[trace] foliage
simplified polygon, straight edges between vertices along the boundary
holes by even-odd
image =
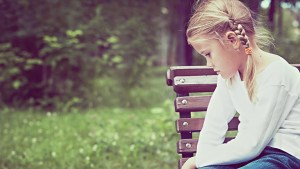
[[[292,24],[295,22],[295,14],[292,13],[296,12],[290,9],[283,9],[282,18],[283,16],[283,21],[282,28],[280,28],[284,31],[280,34],[279,32],[279,28],[277,26],[274,31],[273,34],[275,38],[275,53],[281,56],[286,59],[289,63],[299,64],[300,63],[300,59],[299,55],[300,49],[296,46],[300,46],[300,39],[298,35],[300,34],[300,27]],[[276,14],[277,19],[279,17],[278,15],[280,14]],[[292,0],[291,3],[295,3]],[[300,11],[298,8],[298,12]]]
[[[172,102],[168,100],[160,107],[154,107],[150,109],[122,109],[118,108],[106,109],[99,109],[82,112],[73,112],[66,114],[55,112],[42,113],[32,112],[24,112],[13,110],[0,111],[0,147],[1,151],[0,156],[0,168],[6,169],[15,168],[31,169],[44,168],[73,168],[71,169],[94,168],[104,169],[111,168],[158,168],[171,169],[176,168],[178,157],[176,151],[176,141],[179,138],[174,129],[174,121],[177,115],[170,106]]]
[[[101,0],[75,1],[54,1],[50,0],[33,2],[28,0],[18,1],[2,1],[0,13],[3,17],[0,29],[3,33],[0,39],[0,67],[1,77],[0,81],[1,103],[11,106],[25,107],[36,106],[50,110],[57,108],[66,109],[70,106],[78,105],[86,107],[91,100],[88,100],[94,80],[105,75],[110,76],[114,75],[120,85],[126,89],[139,85],[146,76],[145,72],[152,63],[151,58],[155,52],[156,40],[153,32],[157,29],[154,18],[158,16],[156,6],[159,1],[147,1],[139,2],[132,0],[118,2]]]
[[[154,60],[158,58],[156,48],[159,44],[159,32],[162,27],[169,27],[169,45],[176,44],[178,31],[178,18],[180,1],[154,0],[137,1],[133,0],[112,1],[106,0],[93,0],[77,1],[67,0],[63,1],[53,0],[36,1],[22,0],[13,0],[9,1],[0,1],[0,29],[2,33],[0,40],[0,106],[6,106],[27,108],[32,106],[48,110],[56,110],[67,111],[76,107],[87,108],[97,106],[104,106],[148,107],[161,102],[168,94],[158,91],[162,88],[156,89],[153,83],[159,83],[164,86],[164,82],[151,81],[151,68],[155,64]],[[299,63],[298,51],[295,46],[299,46],[299,38],[292,32],[294,27],[289,24],[294,19],[285,8],[284,12],[282,36],[276,37],[276,52],[292,63]],[[196,57],[193,65],[205,64],[205,60]],[[173,57],[178,54],[170,47],[169,56]],[[163,79],[165,69],[155,76]],[[299,0],[285,1],[294,4]],[[154,95],[161,96],[158,100]],[[167,22],[161,25],[161,21]],[[142,92],[145,88],[148,92]],[[276,31],[273,36],[277,36]],[[251,2],[247,0],[243,2]]]

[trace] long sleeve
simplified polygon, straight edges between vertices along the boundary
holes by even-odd
[[[253,159],[262,151],[276,133],[282,123],[289,113],[299,96],[290,92],[285,84],[279,83],[276,84],[270,83],[260,86],[258,93],[258,100],[252,108],[251,113],[245,115],[247,120],[240,123],[238,133],[236,138],[227,143],[223,144],[219,141],[212,144],[207,141],[214,138],[217,138],[221,137],[217,135],[213,136],[206,136],[214,134],[204,134],[202,139],[200,135],[196,157],[196,166],[201,167],[211,165],[222,165],[239,163]],[[208,112],[208,113],[217,115],[207,115],[206,131],[215,132],[221,131],[215,126],[219,125],[223,127],[224,120],[220,118],[214,117],[221,114],[219,111],[223,110],[223,108],[214,108],[214,112]],[[219,96],[212,101],[217,102],[224,102],[224,99],[219,98]],[[225,106],[218,103],[214,103],[214,106]],[[222,134],[225,132],[221,129]]]
[[[197,146],[196,161],[197,166],[200,166],[202,159],[202,150],[207,146],[211,147],[215,146],[220,145],[224,142],[225,136],[228,129],[228,124],[235,114],[236,113],[225,84],[225,79],[224,81],[219,74],[217,82],[217,86],[213,94],[209,103],[208,108],[206,115],[204,124],[201,132],[200,132],[198,144]]]

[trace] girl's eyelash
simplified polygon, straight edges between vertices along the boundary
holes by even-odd
[[[208,54],[204,54],[205,57],[210,57],[210,53],[206,53]]]

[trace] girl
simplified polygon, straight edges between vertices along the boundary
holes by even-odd
[[[191,158],[183,165],[182,169],[232,169],[236,168],[247,169],[300,169],[300,75],[298,70],[280,57],[262,50],[258,45],[265,42],[263,35],[259,29],[251,15],[250,11],[244,4],[237,0],[203,0],[197,5],[194,13],[190,20],[186,34],[188,41],[196,51],[205,57],[207,61],[207,65],[212,67],[218,73],[217,88],[213,94],[209,104],[203,129],[199,137],[196,156]],[[239,118],[240,122],[236,138],[227,143],[223,143],[228,126],[228,122],[234,117],[236,111],[239,113]]]

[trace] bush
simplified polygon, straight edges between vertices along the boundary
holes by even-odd
[[[93,89],[95,79],[113,75],[120,85],[128,89],[135,86],[140,86],[147,70],[152,64],[151,58],[155,53],[156,39],[151,33],[157,29],[154,23],[155,13],[157,2],[147,1],[143,2],[131,1],[118,2],[101,0],[77,1],[53,1],[47,0],[42,2],[32,3],[28,1],[6,1],[3,11],[7,14],[5,19],[10,20],[9,24],[2,24],[0,28],[4,35],[0,40],[0,76],[1,104],[14,107],[28,107],[33,106],[48,110],[61,109],[67,109],[72,106],[87,107],[91,105]],[[153,12],[150,16],[146,9]],[[29,4],[31,10],[27,10]]]

